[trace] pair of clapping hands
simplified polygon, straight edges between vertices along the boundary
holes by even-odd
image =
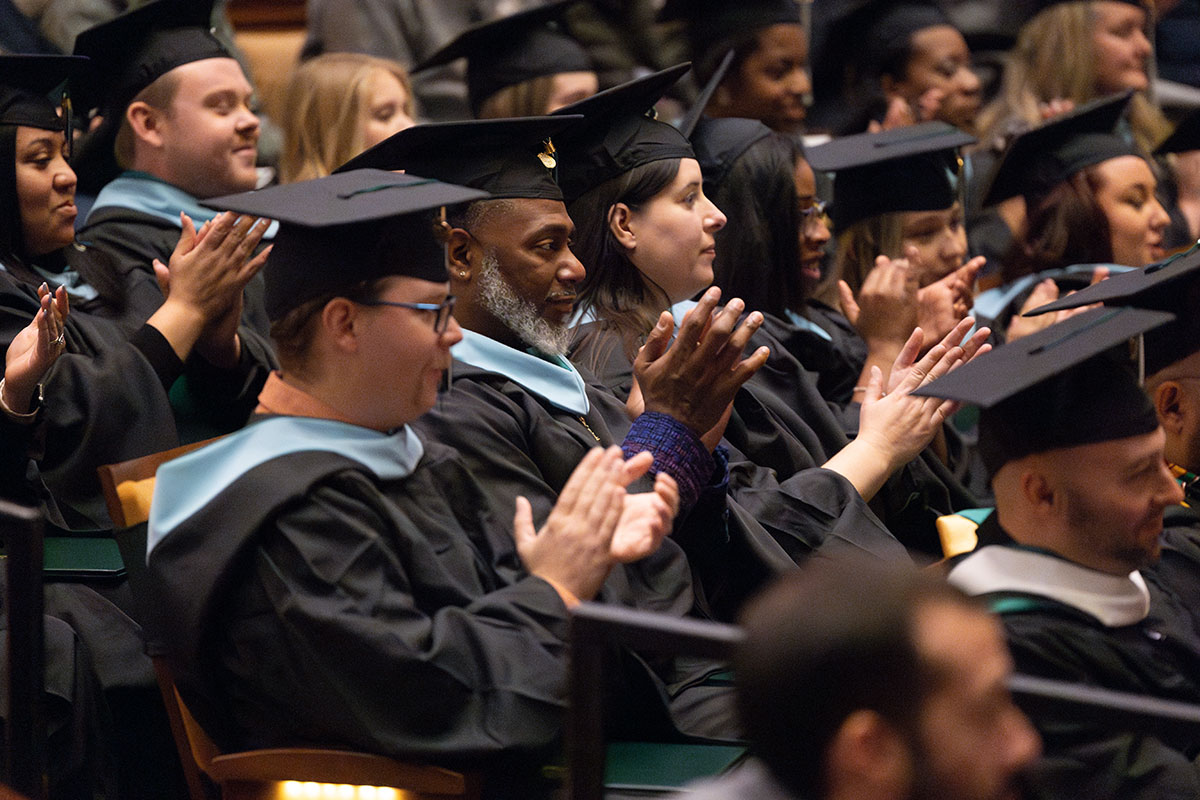
[[[653,492],[629,494],[626,487],[649,470],[653,459],[646,451],[624,462],[619,448],[593,449],[572,475],[543,528],[535,533],[528,501],[518,498],[514,527],[518,551],[530,572],[584,600],[594,596],[613,565],[638,560],[655,551],[669,531],[679,503],[676,481],[663,472],[657,475]],[[735,393],[768,360],[769,348],[761,347],[743,359],[744,348],[764,320],[760,312],[751,312],[739,323],[745,304],[737,298],[718,310],[720,291],[714,287],[685,315],[673,340],[674,319],[664,311],[634,362],[635,384],[627,407],[633,416],[649,410],[669,414],[690,427],[711,448],[716,446],[728,421]],[[874,369],[862,404],[860,435],[824,466],[845,475],[868,499],[892,470],[916,456],[958,405],[938,398],[916,397],[911,392],[986,351],[987,328],[963,341],[974,321],[967,317],[918,359],[925,337],[919,328],[911,332],[886,381],[881,370]]]

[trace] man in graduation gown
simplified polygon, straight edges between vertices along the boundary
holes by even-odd
[[[1182,502],[1165,509],[1161,559],[1146,571],[1148,580],[1179,598],[1179,607],[1200,620],[1200,494],[1200,358],[1200,324],[1194,312],[1200,302],[1200,253],[1190,253],[1116,276],[1034,310],[1036,315],[1101,302],[1176,313],[1177,320],[1147,332],[1143,337],[1144,386],[1164,433],[1164,456],[1171,471],[1185,493]]]
[[[234,57],[210,31],[211,1],[157,0],[81,33],[74,52],[90,57],[104,87],[99,109],[104,122],[82,141],[78,162],[81,192],[98,193],[78,237],[111,257],[118,272],[153,284],[156,260],[166,264],[182,232],[181,213],[186,213],[199,227],[219,212],[200,204],[207,198],[253,189],[257,182],[256,162],[259,121],[249,107],[253,90]],[[242,321],[265,338],[269,328],[263,306],[261,278],[247,285]],[[161,301],[152,289],[136,293],[138,301],[125,313],[145,319]],[[264,239],[269,242],[275,231],[271,228]]]
[[[559,732],[566,699],[565,667],[568,606],[594,596],[617,559],[635,561],[652,553],[669,528],[678,497],[671,478],[658,476],[644,494],[626,494],[626,486],[650,467],[647,455],[624,463],[618,449],[592,449],[537,533],[526,501],[517,501],[513,527],[490,511],[481,486],[453,451],[419,435],[407,424],[431,406],[460,330],[451,316],[442,246],[435,236],[434,206],[477,198],[482,193],[414,177],[367,170],[225,199],[239,209],[266,208],[285,222],[268,268],[267,298],[284,364],[260,395],[261,418],[245,430],[159,469],[151,518],[148,551],[149,586],[157,602],[148,628],[171,658],[182,693],[203,726],[221,746],[237,748],[318,743],[428,760],[485,773],[485,792],[526,797]]]
[[[979,529],[979,547],[952,565],[949,581],[985,600],[1002,619],[1019,672],[1194,703],[1200,702],[1200,635],[1173,595],[1148,584],[1140,571],[1159,557],[1163,510],[1181,500],[1182,492],[1163,460],[1163,432],[1126,359],[1105,350],[1171,318],[1165,313],[1126,309],[1096,309],[1012,343],[928,387],[930,394],[981,404],[980,451],[992,477],[997,507]],[[1193,760],[1200,746],[1196,736],[1131,734],[1057,712],[1041,712],[1033,717],[1044,738],[1047,758],[1038,771],[1038,782],[1050,797],[1194,797],[1200,790],[1200,772]]]
[[[455,347],[456,364],[453,388],[418,425],[442,441],[452,442],[470,461],[473,472],[494,476],[486,482],[498,508],[507,506],[518,493],[541,495],[540,508],[548,508],[570,470],[591,443],[621,441],[631,450],[653,449],[657,469],[669,471],[680,482],[684,508],[692,507],[673,538],[684,549],[707,601],[706,613],[729,614],[769,570],[785,568],[813,552],[868,552],[882,559],[907,559],[902,547],[888,534],[847,479],[831,471],[814,469],[781,485],[771,472],[744,461],[734,468],[743,474],[735,503],[724,493],[725,453],[710,454],[716,442],[685,401],[704,397],[713,410],[725,408],[736,385],[726,380],[705,389],[704,362],[711,352],[702,345],[693,354],[698,363],[673,387],[649,369],[641,382],[646,408],[657,409],[630,422],[624,404],[561,354],[569,335],[566,326],[575,287],[584,271],[567,246],[573,228],[547,164],[550,150],[540,139],[570,119],[424,125],[396,135],[350,162],[436,175],[488,190],[496,199],[474,204],[455,218],[450,240],[451,280],[460,299],[458,317],[465,327],[463,343]],[[716,300],[709,296],[678,338],[682,342],[695,341]],[[734,306],[718,315],[713,330],[731,331],[738,312]]]

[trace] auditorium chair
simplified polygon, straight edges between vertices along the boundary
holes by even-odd
[[[223,753],[199,725],[179,695],[166,659],[156,655],[152,660],[192,800],[236,800],[364,798],[375,800],[439,800],[443,798],[478,799],[480,788],[476,777],[433,766],[405,762],[379,755],[339,749],[305,748],[275,748]],[[107,506],[114,522],[133,593],[138,603],[153,602],[140,591],[145,564],[146,531],[156,470],[162,464],[214,441],[210,440],[99,468]]]

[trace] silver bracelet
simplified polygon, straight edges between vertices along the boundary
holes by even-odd
[[[24,423],[31,422],[37,416],[40,411],[44,397],[42,383],[36,384],[36,394],[31,412],[22,413],[12,410],[4,400],[4,387],[5,383],[4,378],[0,377],[0,408],[8,418],[14,421]]]

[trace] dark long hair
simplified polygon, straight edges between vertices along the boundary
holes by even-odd
[[[40,286],[44,279],[32,269],[31,260],[27,253],[23,235],[16,181],[16,143],[17,125],[0,124],[0,196],[4,201],[0,206],[0,265],[13,279],[34,287]],[[109,257],[92,248],[77,249],[70,247],[39,257],[39,266],[56,272],[69,262],[98,293],[104,302],[117,311],[124,310],[126,299],[124,289],[120,284],[115,265]]]
[[[1101,182],[1096,165],[1081,170],[1040,198],[1029,200],[1025,236],[1015,240],[1004,263],[1003,277],[1005,284],[1025,275],[1081,263],[1103,263],[1112,261],[1110,229],[1107,219],[1095,198]]]
[[[726,298],[741,297],[747,308],[782,317],[788,309],[802,309],[805,300],[800,276],[799,241],[801,219],[793,173],[801,154],[799,146],[786,136],[771,134],[752,145],[737,159],[721,182],[709,189],[710,198],[719,208],[732,210],[725,226],[716,233],[715,283]]]
[[[652,162],[635,168],[588,191],[570,204],[569,213],[576,227],[573,251],[585,266],[586,275],[579,288],[579,307],[594,316],[600,331],[616,332],[627,356],[632,360],[645,337],[653,327],[660,313],[671,304],[667,293],[636,268],[609,228],[609,210],[618,203],[623,203],[635,212],[672,183],[678,173],[680,159],[669,159]]]
[[[24,250],[22,230],[16,184],[16,125],[0,124],[0,164],[11,164],[12,168],[6,169],[0,168],[0,195],[5,201],[0,207],[0,262],[8,266],[13,261],[18,260],[16,255]]]

